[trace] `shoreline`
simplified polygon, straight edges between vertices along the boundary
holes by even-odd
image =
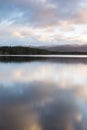
[[[51,57],[55,58],[59,58],[60,57],[69,58],[67,57],[72,58],[87,58],[87,55],[66,55],[62,54],[64,55],[0,55],[0,57],[38,57],[36,58],[40,57],[45,58],[45,57],[48,58],[53,58]]]

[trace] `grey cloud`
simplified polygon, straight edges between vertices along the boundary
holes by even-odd
[[[40,26],[40,25],[42,26],[47,25],[58,24],[62,21],[65,20],[67,21],[72,19],[72,20],[76,18],[78,11],[80,7],[79,5],[82,0],[78,1],[80,0],[66,0],[68,1],[64,0],[48,0],[44,2],[45,1],[39,0],[35,0],[37,1],[31,0],[3,0],[3,1],[1,0],[0,3],[0,4],[2,7],[1,12],[0,10],[1,14],[1,17],[6,16],[7,14],[8,18],[10,13],[10,17],[12,17],[12,13],[14,17],[14,12],[18,14],[20,12],[22,12],[22,16],[18,18],[18,17],[16,18],[15,16],[14,20],[15,24],[21,24],[25,23],[24,24]]]

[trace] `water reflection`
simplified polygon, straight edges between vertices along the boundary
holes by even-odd
[[[2,63],[0,65],[0,84],[4,84],[8,86],[8,84],[11,85],[15,83],[21,82],[26,83],[28,83],[34,81],[41,81],[47,83],[54,83],[59,85],[59,86],[67,89],[67,87],[69,88],[78,86],[80,87],[84,86],[85,88],[87,81],[87,64],[76,64],[76,63],[72,65],[73,64],[61,63],[50,62],[46,62],[36,61],[38,62],[22,63],[21,64],[15,63],[6,63],[8,64]]]
[[[31,62],[18,64],[20,63],[0,63],[0,130],[87,130],[87,76],[87,64],[78,63],[67,63],[39,61]]]

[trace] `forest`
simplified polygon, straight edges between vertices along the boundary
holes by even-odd
[[[53,55],[51,54],[58,55],[87,55],[87,52],[73,52],[75,51],[70,52],[60,51],[51,51],[43,49],[38,48],[28,47],[14,46],[11,47],[5,46],[1,47],[0,48],[0,55]]]

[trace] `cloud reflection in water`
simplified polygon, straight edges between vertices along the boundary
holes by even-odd
[[[86,130],[87,128],[87,99],[86,76],[86,65],[82,64],[74,65],[68,64],[44,63],[32,62],[34,63],[22,64],[15,64],[10,64],[6,65],[0,64],[1,71],[0,82],[0,130]],[[9,71],[9,75],[8,77],[8,73]],[[80,77],[80,73],[81,71],[81,75]],[[79,75],[79,79],[78,81],[78,77]]]

